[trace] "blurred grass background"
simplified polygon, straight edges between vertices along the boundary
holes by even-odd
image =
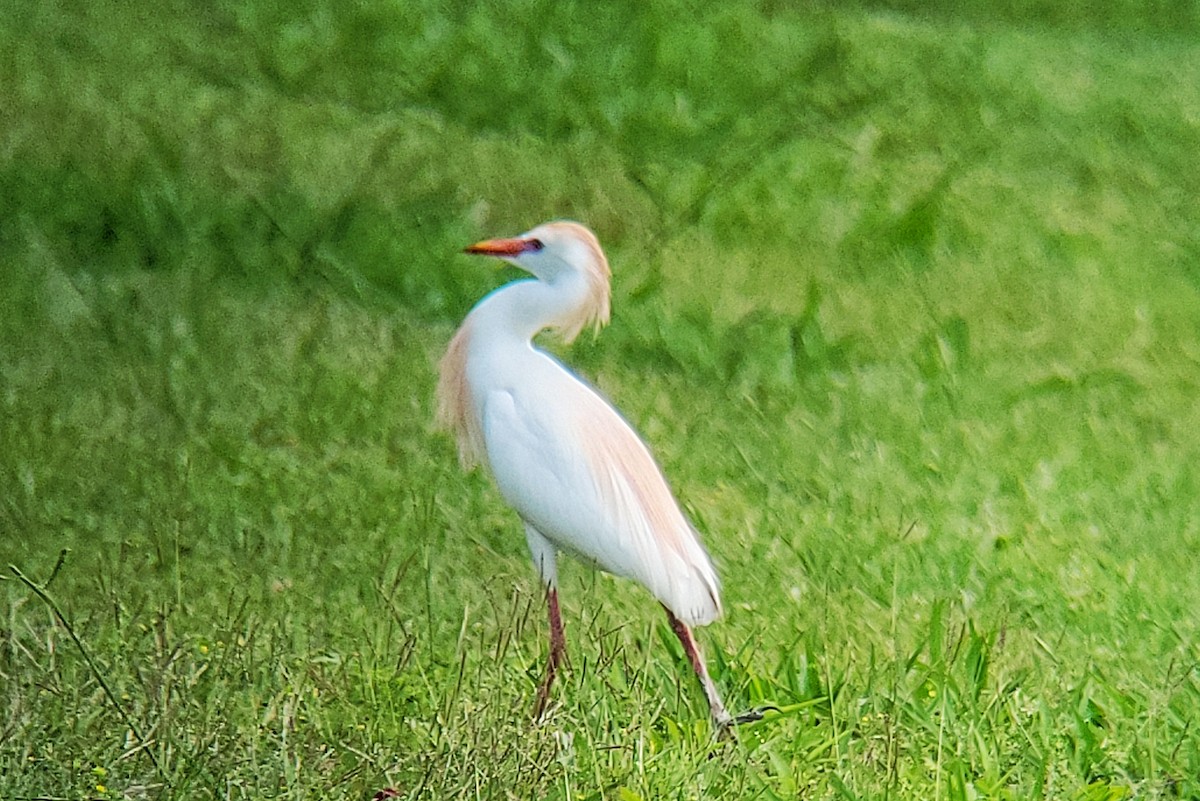
[[[0,16],[0,560],[43,582],[71,549],[48,589],[96,660],[91,668],[48,607],[9,572],[0,640],[0,795],[7,797],[367,797],[384,785],[406,797],[735,798],[1200,798],[1197,547],[1200,359],[1200,3],[575,3],[263,3],[37,2]],[[518,526],[482,476],[461,476],[448,440],[430,429],[433,365],[462,314],[502,279],[458,252],[477,237],[515,233],[555,216],[581,219],[597,230],[614,266],[615,323],[565,355],[609,394],[649,439],[723,570],[730,615],[703,635],[734,706],[773,703],[785,710],[712,755],[699,695],[648,597],[579,567],[568,569],[564,594],[573,665],[549,725],[530,730],[526,718],[544,651],[540,601]]]

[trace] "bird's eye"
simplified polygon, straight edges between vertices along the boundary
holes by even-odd
[[[539,239],[533,238],[526,241],[526,245],[525,250],[531,252],[536,252],[541,251],[544,247],[544,243]]]

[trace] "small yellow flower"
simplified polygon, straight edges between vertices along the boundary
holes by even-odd
[[[102,784],[97,784],[95,787],[97,793],[102,794],[106,794],[107,790],[106,786]]]

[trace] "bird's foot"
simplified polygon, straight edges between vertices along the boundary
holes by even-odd
[[[772,705],[765,705],[747,711],[735,716],[732,720],[732,725],[738,725],[756,722],[764,719],[766,713],[770,711],[778,712],[782,711],[777,707]]]
[[[535,725],[542,723],[552,705],[550,687],[554,677],[554,671],[550,671],[547,675],[546,679],[539,687],[532,717]]]
[[[763,705],[734,716],[727,713],[716,715],[715,720],[718,738],[722,739],[732,736],[732,729],[737,726],[757,722],[763,720],[767,712],[771,711],[780,712],[778,707],[771,705]]]
[[[549,693],[540,690],[534,708],[532,719],[535,725],[540,724],[544,719],[549,703]]]

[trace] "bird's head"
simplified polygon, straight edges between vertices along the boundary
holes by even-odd
[[[565,316],[559,327],[565,340],[572,341],[585,326],[592,325],[598,328],[608,323],[610,310],[610,284],[611,272],[604,254],[594,233],[579,223],[568,221],[555,221],[540,225],[516,237],[481,241],[466,248],[466,253],[496,257],[509,262],[551,285],[566,277],[579,277],[585,282],[586,290],[577,309]]]
[[[550,282],[567,273],[598,273],[607,281],[610,274],[606,259],[594,234],[582,224],[566,221],[556,221],[540,225],[516,237],[481,241],[466,248],[465,253],[498,257],[515,265],[544,281]]]

